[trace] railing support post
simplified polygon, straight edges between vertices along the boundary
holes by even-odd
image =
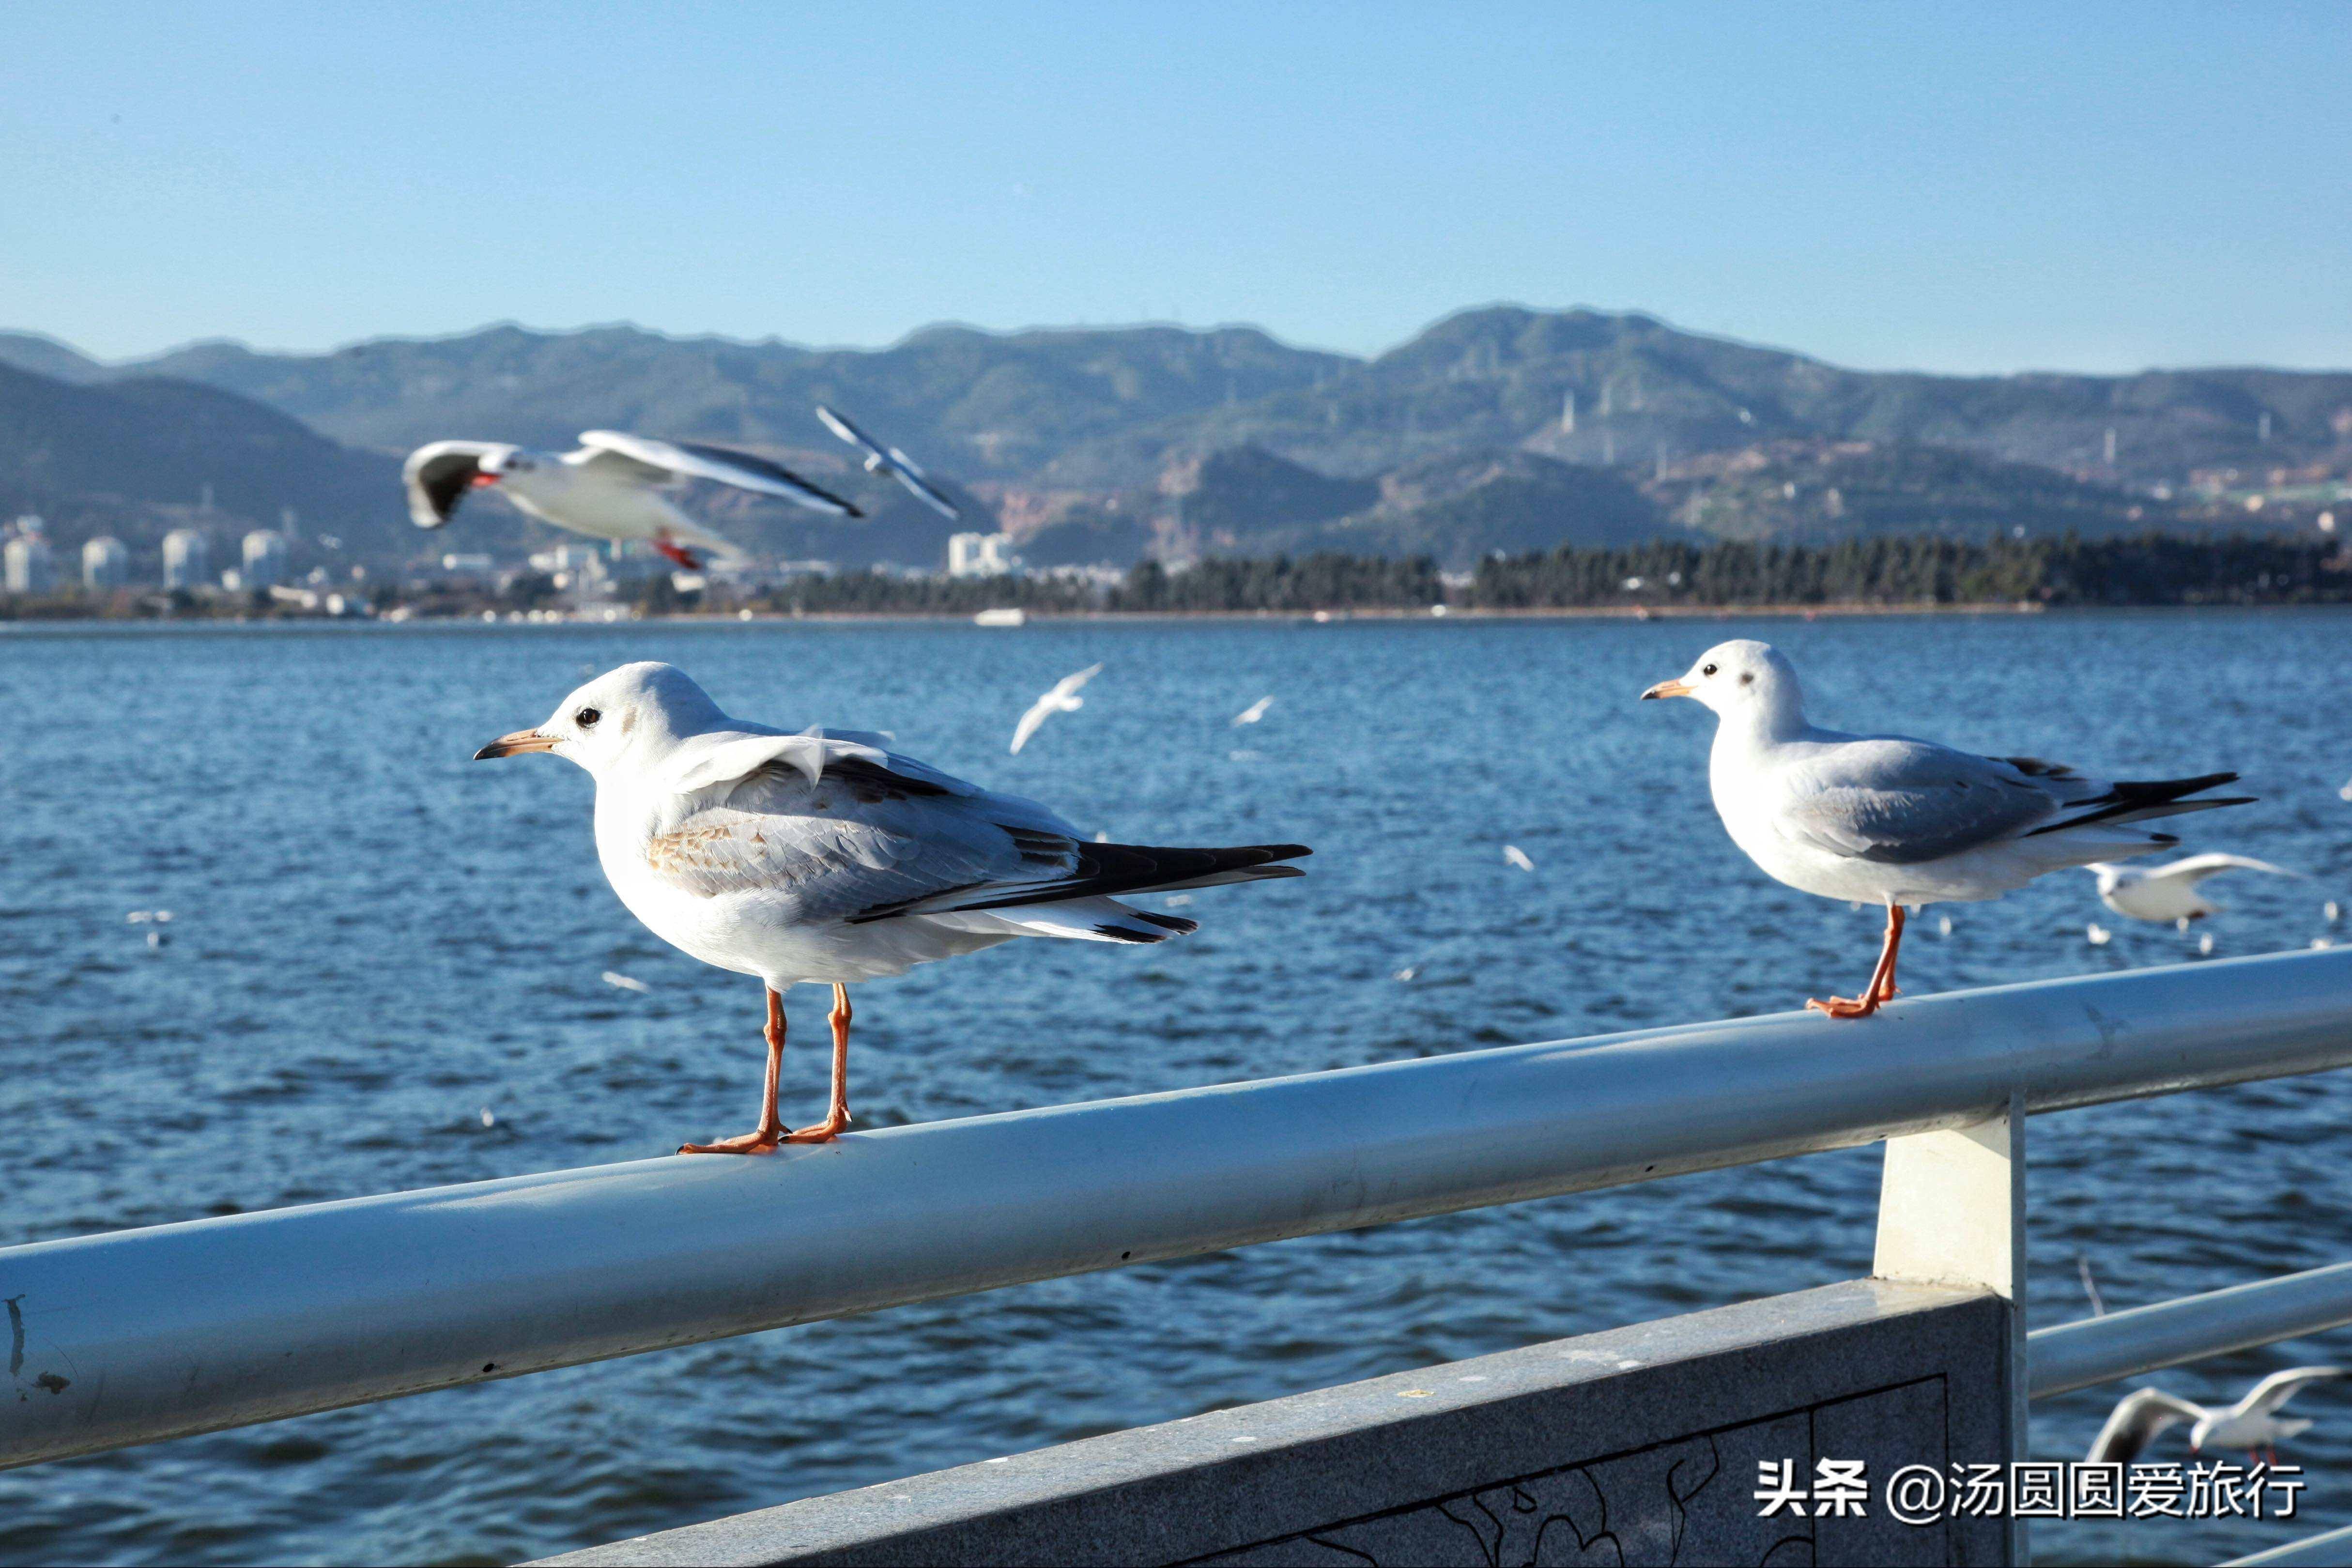
[[[2029,1458],[2028,1371],[2023,1289],[2025,1276],[2025,1106],[2014,1093],[2002,1114],[1970,1126],[1886,1139],[1874,1273],[1884,1279],[1983,1288],[1998,1294],[2009,1303],[2009,1361],[2006,1373],[2008,1448],[2011,1459]],[[2011,1561],[2021,1565],[2029,1561],[2023,1524],[2012,1519],[2009,1525]]]

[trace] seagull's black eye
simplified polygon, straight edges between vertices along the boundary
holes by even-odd
[[[1701,671],[1702,677],[1711,677],[1717,673],[1718,666],[1710,662],[1703,667]]]
[[[584,707],[574,713],[574,721],[583,730],[593,729],[602,717],[600,710],[591,707]]]

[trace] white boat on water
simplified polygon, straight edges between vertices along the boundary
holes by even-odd
[[[1025,625],[1025,611],[1018,607],[984,609],[973,617],[975,626],[992,627],[1018,627]]]

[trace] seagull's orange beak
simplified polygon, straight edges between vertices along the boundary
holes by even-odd
[[[1687,696],[1696,689],[1689,683],[1680,679],[1673,679],[1655,684],[1642,693],[1642,700],[1664,699]]]
[[[534,730],[514,731],[499,737],[475,752],[474,760],[490,760],[529,752],[550,752],[557,742],[555,738],[546,736]]]

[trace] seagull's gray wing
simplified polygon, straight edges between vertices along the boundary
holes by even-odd
[[[2152,1387],[2138,1389],[2117,1403],[2086,1454],[2086,1463],[2131,1464],[2164,1429],[2178,1424],[2198,1420],[2208,1413],[2201,1407]]]
[[[2057,814],[2064,802],[2044,780],[2075,778],[2063,769],[2036,776],[2015,761],[1988,758],[1927,742],[1895,738],[1859,738],[1819,742],[1790,764],[1781,780],[1786,795],[1779,817],[1783,833],[1832,853],[1879,863],[1908,865],[1938,859],[2031,831]]]
[[[677,476],[707,479],[751,491],[784,498],[814,510],[847,517],[862,516],[857,508],[769,459],[740,451],[698,443],[664,441],[621,432],[593,430],[581,433],[582,447],[593,453],[614,453],[641,467]]]
[[[2193,885],[2211,875],[2226,869],[2246,869],[2300,879],[2302,874],[2256,858],[2224,853],[2205,853],[2188,857],[2163,866],[2147,868],[2145,875],[2152,879],[2173,879]]]
[[[920,468],[898,448],[893,447],[888,450],[891,472],[900,484],[927,506],[951,521],[961,521],[961,510],[929,481]]]
[[[869,466],[887,459],[884,448],[845,416],[824,405],[817,405],[814,411],[818,418],[839,438],[863,449],[869,455]]]
[[[901,909],[962,890],[1065,879],[1080,866],[1080,837],[1075,828],[1039,804],[983,790],[905,757],[832,739],[805,736],[729,736],[682,773],[689,803],[673,826],[649,839],[645,858],[656,876],[701,898],[757,891],[789,900],[797,920],[845,920],[884,908]]]
[[[2273,1414],[2303,1388],[2310,1384],[2342,1377],[2346,1369],[2331,1366],[2310,1366],[2285,1370],[2270,1375],[2258,1383],[2240,1403],[2237,1414]]]

